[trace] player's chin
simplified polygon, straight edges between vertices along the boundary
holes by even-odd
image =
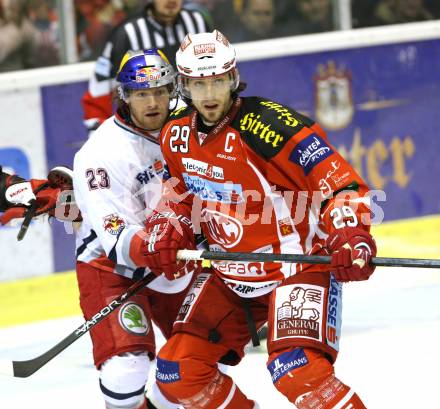
[[[203,116],[211,122],[215,122],[221,119],[222,115],[222,111],[221,111],[219,106],[214,107],[216,108],[210,108],[208,109],[204,108],[203,111]]]

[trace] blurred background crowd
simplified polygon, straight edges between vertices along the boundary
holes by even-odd
[[[194,0],[190,1],[174,0],[68,0],[72,3],[76,61],[88,61],[96,59],[100,54],[112,29],[128,19],[142,14],[147,2],[162,3],[163,7],[175,7],[166,3],[182,3],[182,7],[199,10],[212,26],[224,32],[233,43],[337,30],[341,28],[341,24],[338,20],[338,0]],[[0,0],[0,72],[55,65],[64,63],[62,48],[66,46],[61,39],[60,31],[63,26],[60,16],[67,18],[61,10],[63,0]],[[351,0],[351,28],[357,28],[440,19],[440,0]]]

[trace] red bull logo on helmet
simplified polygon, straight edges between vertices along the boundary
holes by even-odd
[[[155,67],[142,67],[144,68],[137,69],[135,74],[136,80],[137,83],[141,83],[146,82],[158,80],[161,78],[161,73],[159,69]]]

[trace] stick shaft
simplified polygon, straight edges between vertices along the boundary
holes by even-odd
[[[17,236],[17,240],[20,241],[24,238],[27,232],[29,226],[32,220],[35,215],[37,208],[37,201],[32,199],[30,207],[26,210],[24,219],[20,228],[19,232]]]
[[[292,254],[253,253],[235,252],[219,252],[192,250],[182,250],[178,252],[178,259],[202,260],[241,261],[274,262],[302,263],[315,264],[331,264],[331,256]],[[372,264],[376,266],[399,267],[439,268],[440,268],[440,260],[434,259],[393,258],[375,257],[372,260]]]
[[[157,275],[150,273],[140,280],[134,283],[122,294],[98,312],[89,320],[85,322],[60,342],[38,357],[29,360],[21,361],[14,361],[0,362],[0,373],[22,378],[28,377],[37,371],[47,363],[58,355],[64,350],[113,312],[127,300],[151,282]]]

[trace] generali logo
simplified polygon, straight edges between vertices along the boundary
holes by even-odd
[[[277,290],[277,312],[276,339],[292,336],[310,338],[318,340],[322,340],[321,328],[324,294],[323,288],[312,285],[294,285],[290,286],[282,287]]]

